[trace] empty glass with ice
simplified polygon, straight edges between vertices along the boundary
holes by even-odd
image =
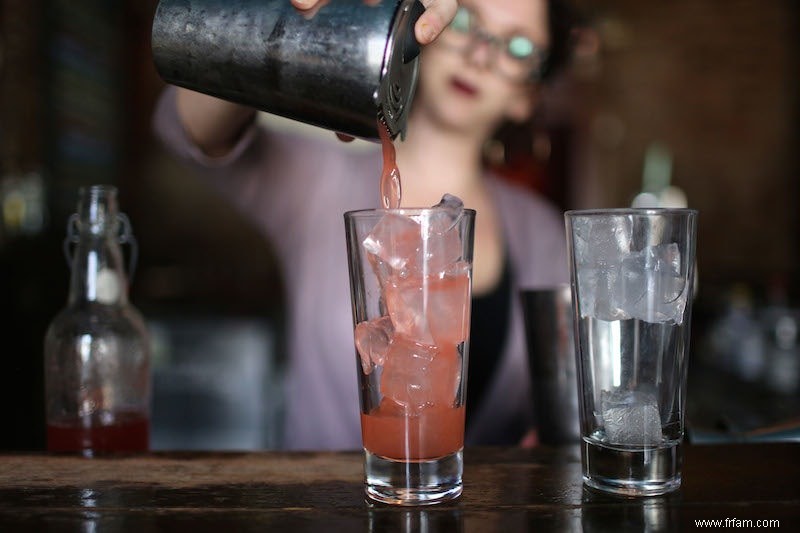
[[[351,211],[345,214],[354,325],[354,336],[360,392],[362,435],[365,454],[365,481],[367,495],[376,501],[404,505],[435,503],[457,497],[462,491],[462,465],[470,311],[474,210],[464,209],[459,199],[446,195],[441,203],[431,208]]]
[[[576,357],[580,400],[583,476],[586,485],[603,491],[632,496],[659,495],[680,487],[691,309],[694,274],[697,211],[687,209],[607,209],[603,210],[569,211],[565,214],[569,252],[576,334]]]

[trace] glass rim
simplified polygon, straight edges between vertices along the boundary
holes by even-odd
[[[449,208],[432,206],[434,207],[413,207],[392,209],[378,208],[371,208],[346,211],[343,216],[346,218],[366,218],[379,215],[382,216],[389,214],[395,214],[407,216],[419,216],[437,212],[448,211]],[[476,210],[469,208],[463,208],[462,215],[467,215],[473,218],[476,214]]]
[[[602,208],[582,209],[568,210],[563,213],[565,217],[609,215],[624,216],[630,215],[643,216],[670,215],[698,215],[698,209],[686,208],[655,207],[639,208],[628,207],[630,208]]]

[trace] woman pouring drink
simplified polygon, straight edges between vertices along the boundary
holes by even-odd
[[[422,46],[419,80],[407,123],[406,139],[393,141],[402,182],[402,207],[435,206],[446,192],[462,199],[464,206],[476,210],[472,306],[467,403],[466,443],[476,445],[511,444],[534,442],[531,395],[521,311],[517,296],[520,287],[552,286],[568,280],[563,218],[555,207],[531,191],[504,181],[488,169],[483,160],[483,147],[506,121],[527,121],[536,106],[540,86],[553,78],[568,56],[569,23],[567,10],[561,0],[462,0],[430,0],[415,26],[415,35]],[[346,252],[342,214],[349,210],[380,207],[378,184],[382,162],[380,146],[351,151],[340,144],[270,128],[269,117],[256,121],[256,110],[185,89],[168,86],[160,98],[154,118],[155,131],[173,152],[194,166],[202,180],[232,202],[271,242],[281,265],[287,300],[289,361],[286,373],[285,449],[358,449],[361,441]],[[295,7],[313,11],[326,2],[291,1]]]

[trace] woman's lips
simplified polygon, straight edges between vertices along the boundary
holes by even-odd
[[[469,97],[473,97],[477,96],[478,92],[477,88],[465,81],[458,78],[451,78],[451,87],[459,93]]]

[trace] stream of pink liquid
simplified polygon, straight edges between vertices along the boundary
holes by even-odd
[[[383,166],[380,183],[380,191],[382,207],[385,209],[396,209],[400,207],[401,191],[400,173],[396,163],[396,151],[391,139],[388,128],[383,119],[378,118],[378,130],[382,148],[383,162]]]

